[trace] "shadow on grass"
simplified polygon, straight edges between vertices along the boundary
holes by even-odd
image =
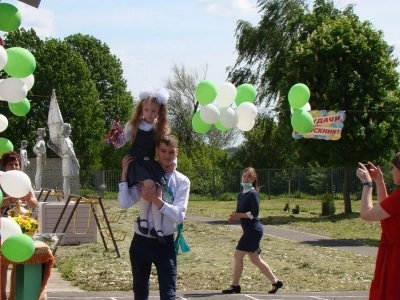
[[[264,225],[277,225],[292,224],[298,222],[305,222],[316,223],[327,222],[334,223],[342,220],[360,218],[359,213],[343,214],[345,213],[333,215],[331,216],[311,215],[303,216],[308,213],[303,211],[302,215],[292,215],[292,214],[285,216],[269,216],[264,218],[260,218],[261,223]]]
[[[334,248],[347,247],[364,247],[373,246],[377,247],[379,243],[380,242],[373,239],[370,239],[361,241],[357,241],[352,239],[315,239],[317,240],[313,240],[303,241],[299,243],[315,246],[330,247]]]

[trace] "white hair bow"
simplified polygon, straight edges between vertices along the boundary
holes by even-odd
[[[139,98],[141,101],[146,99],[150,97],[150,96],[154,96],[159,104],[163,104],[164,106],[167,102],[169,97],[168,91],[167,90],[163,88],[159,88],[155,90],[154,90],[150,87],[140,92],[139,97]]]

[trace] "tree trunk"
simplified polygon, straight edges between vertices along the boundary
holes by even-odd
[[[353,170],[349,167],[345,167],[344,170],[344,182],[343,189],[344,203],[345,213],[348,214],[352,213],[351,203],[350,196],[350,178],[351,170]]]

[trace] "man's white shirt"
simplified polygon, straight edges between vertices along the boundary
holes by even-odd
[[[174,197],[174,200],[172,204],[164,203],[160,210],[163,215],[162,222],[162,230],[165,235],[173,234],[176,228],[175,224],[179,224],[183,222],[187,210],[190,188],[190,180],[184,175],[176,170],[172,172],[168,181],[168,186],[172,192]],[[138,202],[140,194],[138,192],[135,186],[129,188],[127,182],[119,183],[118,201],[121,208],[126,209],[132,206]],[[150,208],[147,217],[148,225],[149,230],[153,227],[153,219]],[[139,231],[137,222],[134,222],[134,227],[135,233],[142,235]],[[148,237],[152,237],[149,234]]]

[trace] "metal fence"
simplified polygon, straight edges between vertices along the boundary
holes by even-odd
[[[335,199],[343,199],[344,168],[307,168],[296,168],[292,169],[262,169],[256,170],[258,175],[258,184],[260,187],[260,199],[283,198],[321,199],[321,196],[327,193],[332,194]],[[229,170],[219,169],[217,170],[199,170],[181,171],[191,180],[191,200],[236,200],[237,193],[240,191],[241,174],[242,170]],[[100,194],[117,192],[118,184],[122,175],[120,170],[109,170],[107,171],[82,171],[80,174],[80,186],[81,190],[93,190]],[[350,172],[350,192],[353,199],[357,198],[362,189],[359,179],[355,176],[355,169]],[[392,190],[394,186],[391,182],[391,178],[385,178],[387,184],[388,190]]]

